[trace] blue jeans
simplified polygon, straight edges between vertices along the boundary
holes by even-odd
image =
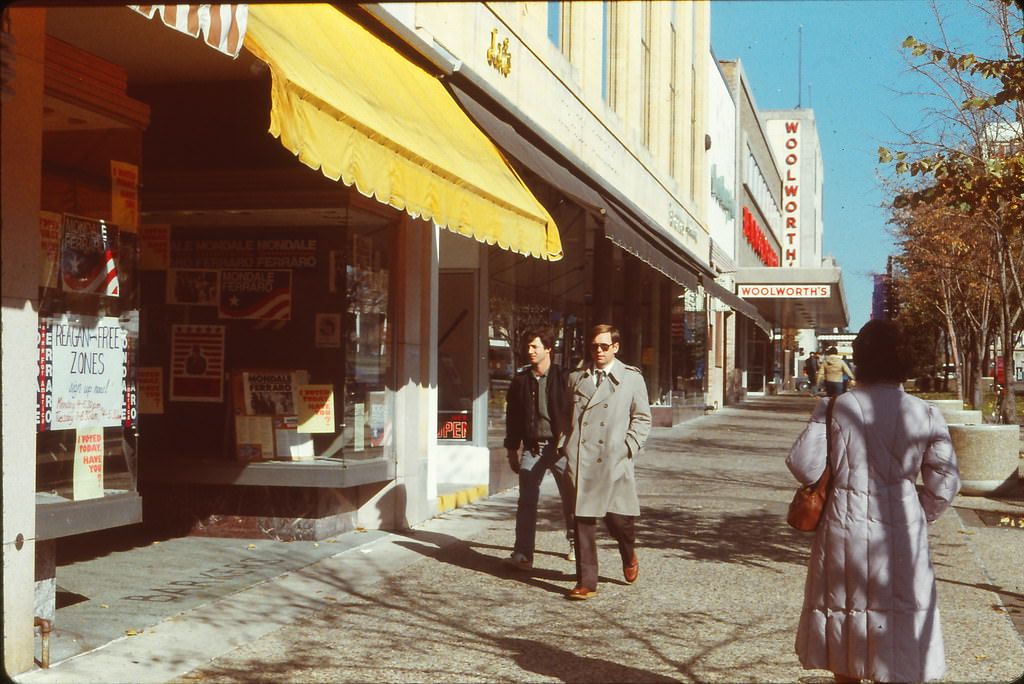
[[[540,487],[546,472],[550,471],[555,480],[561,499],[567,539],[572,539],[573,521],[574,490],[567,476],[567,459],[559,456],[553,443],[549,442],[534,450],[524,448],[521,453],[519,476],[519,496],[517,508],[514,552],[522,554],[532,563],[535,546],[537,511]]]
[[[833,396],[837,396],[845,392],[845,387],[843,382],[835,382],[825,381],[825,385],[827,396],[831,397]]]

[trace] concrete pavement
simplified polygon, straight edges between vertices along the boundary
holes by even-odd
[[[802,671],[792,651],[810,536],[787,528],[783,515],[795,485],[782,460],[807,419],[812,401],[800,395],[756,398],[672,428],[655,428],[637,469],[644,515],[638,526],[640,580],[633,586],[623,583],[616,550],[602,534],[600,594],[585,602],[567,602],[562,596],[574,583],[574,566],[565,560],[556,493],[550,478],[545,481],[534,571],[522,574],[503,567],[512,542],[516,491],[495,495],[450,512],[402,534],[353,533],[337,540],[343,552],[328,544],[253,542],[201,539],[167,540],[191,578],[205,578],[202,586],[169,583],[154,557],[138,571],[131,570],[153,545],[124,550],[120,580],[97,579],[101,557],[59,568],[58,582],[72,592],[92,577],[86,600],[58,612],[58,629],[72,621],[70,609],[101,605],[139,593],[141,571],[148,595],[173,597],[170,602],[129,600],[150,610],[110,643],[17,678],[24,682],[133,681],[367,681],[760,682],[831,681],[822,671]],[[1024,486],[1001,498],[962,497],[931,529],[949,671],[947,682],[1013,681],[1024,673],[1024,578],[1018,568],[1024,547],[1024,529],[1006,522],[1024,518]],[[221,567],[264,572],[243,589],[212,580]]]

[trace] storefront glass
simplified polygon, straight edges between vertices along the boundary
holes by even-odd
[[[42,248],[38,342],[39,389],[37,395],[37,490],[42,504],[95,499],[137,490],[136,432],[137,420],[136,366],[139,332],[138,236],[101,220],[46,212],[40,222]]]
[[[586,341],[581,321],[576,312],[583,309],[582,303],[573,304],[567,294],[582,286],[582,281],[569,263],[557,262],[553,264],[523,260],[515,255],[498,250],[490,250],[488,349],[489,384],[488,407],[488,446],[495,449],[502,446],[505,434],[505,416],[507,391],[515,371],[529,363],[523,337],[530,328],[546,326],[551,328],[555,336],[555,346],[552,353],[553,362],[572,369],[586,358]]]
[[[473,403],[478,391],[477,319],[478,299],[477,272],[473,270],[444,270],[439,275],[438,321],[439,325],[438,350],[438,440],[468,442],[473,440]]]
[[[706,305],[706,297],[694,291],[686,290],[682,296],[676,299],[672,309],[672,366],[674,379],[673,388],[673,405],[687,407],[703,407],[704,395],[707,389],[708,325],[708,313]]]
[[[144,274],[143,370],[160,388],[142,420],[143,442],[162,457],[243,461],[320,461],[339,464],[393,458],[393,379],[390,280],[392,234],[388,227],[354,226],[344,228],[258,227],[159,227],[148,232],[156,247],[165,240],[168,266]]]

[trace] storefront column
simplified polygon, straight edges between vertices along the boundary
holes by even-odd
[[[35,492],[36,488],[35,413],[38,368],[36,339],[38,329],[39,237],[45,21],[45,9],[9,9],[10,31],[15,40],[14,80],[9,84],[14,96],[4,96],[0,134],[3,141],[0,174],[2,181],[2,304],[0,315],[3,366],[2,391],[3,568],[3,642],[5,671],[11,674],[27,671],[33,666],[34,646]]]
[[[359,513],[360,522],[366,528],[404,529],[435,516],[437,512],[436,487],[429,471],[436,458],[437,375],[436,356],[433,352],[436,336],[438,271],[438,229],[435,225],[404,216],[398,228],[394,291],[397,298],[395,308],[396,379],[395,412],[396,481],[361,507]]]

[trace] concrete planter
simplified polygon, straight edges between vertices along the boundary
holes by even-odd
[[[929,400],[929,402],[937,407],[940,411],[944,413],[947,411],[959,411],[964,410],[964,402],[958,399],[950,399],[946,400],[940,399]]]
[[[1020,441],[1018,425],[979,425],[949,424],[949,430],[952,443],[958,459],[962,483],[961,494],[978,496],[994,493],[1010,488],[1016,483],[1018,476]]]
[[[983,424],[983,414],[981,410],[965,410],[960,411],[948,410],[940,410],[943,416],[948,424]]]

